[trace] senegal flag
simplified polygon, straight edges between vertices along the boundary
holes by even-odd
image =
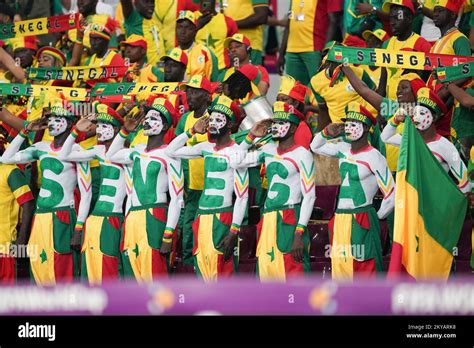
[[[453,249],[458,241],[466,213],[467,205],[467,200],[432,154],[413,124],[411,119],[407,117],[405,123],[404,131],[399,156],[396,180],[395,209],[394,236],[392,252],[388,273],[388,277],[393,277],[403,272],[416,279],[438,278],[447,279],[450,271],[453,259]]]

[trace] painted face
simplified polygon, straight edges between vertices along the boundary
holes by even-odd
[[[146,115],[144,121],[143,127],[145,136],[151,136],[160,134],[162,131],[164,126],[163,123],[162,118],[159,112],[155,110],[150,110]]]
[[[114,137],[114,128],[112,124],[102,122],[98,122],[97,125],[96,131],[97,139],[99,142],[104,142],[110,140]]]
[[[67,129],[68,123],[67,125],[67,120],[65,117],[51,116],[49,117],[48,118],[48,126],[49,134],[54,137],[59,135],[65,132]]]
[[[287,135],[291,126],[291,123],[287,121],[274,121],[272,124],[272,138],[276,140],[280,139],[284,139]]]
[[[210,137],[215,138],[222,134],[225,130],[225,126],[227,125],[227,117],[223,114],[215,111],[211,113],[209,120],[209,129],[208,127]]]
[[[415,106],[414,111],[413,121],[415,125],[418,130],[423,131],[429,128],[433,122],[433,116],[431,110],[430,110],[424,106],[419,105]]]
[[[345,132],[346,138],[350,141],[355,141],[359,140],[362,136],[364,131],[363,124],[360,122],[349,120],[347,120],[344,125],[345,125]]]

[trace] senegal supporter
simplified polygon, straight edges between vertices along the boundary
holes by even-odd
[[[253,48],[251,55],[251,59],[254,64],[260,65],[264,62],[262,61],[263,43],[263,36],[264,26],[267,22],[269,10],[268,6],[269,0],[226,0],[223,2],[224,14],[234,19],[236,22],[239,32],[249,38],[251,44]]]
[[[18,65],[16,63],[12,56],[4,49],[5,44],[6,43],[0,40],[0,83],[21,82],[25,80],[26,76],[25,71]]]
[[[237,33],[238,29],[236,23],[232,18],[215,11],[215,0],[208,1],[204,0],[200,0],[200,11],[195,12],[198,30],[196,37],[196,41],[201,43],[207,47],[212,49],[218,60],[218,69],[221,71],[230,65],[230,63],[224,47],[224,40],[229,37]],[[203,7],[203,4],[210,4],[210,8]]]
[[[177,45],[176,34],[176,19],[181,11],[189,10],[190,11],[195,11],[199,10],[199,6],[196,1],[192,0],[155,0],[155,7],[153,15],[153,18],[157,20],[159,27],[159,29],[163,37],[166,51],[167,52]]]
[[[311,79],[310,86],[319,106],[319,117],[320,127],[324,128],[328,123],[341,123],[341,117],[343,117],[346,105],[353,101],[363,103],[362,97],[353,89],[347,77],[342,74],[338,73],[339,68],[337,63],[326,61],[321,67],[320,71]],[[359,67],[353,67],[354,71],[358,77],[364,81],[370,89],[374,89],[375,85],[367,72]],[[325,48],[324,53],[332,47],[334,43],[328,43]]]
[[[120,42],[125,47],[124,52],[125,63],[129,65],[129,69],[126,76],[124,77],[124,81],[129,82],[148,82],[153,82],[154,78],[150,81],[149,80],[149,76],[143,76],[148,74],[142,73],[146,70],[150,73],[154,70],[152,65],[145,63],[146,58],[147,44],[143,36],[132,34],[134,35],[129,36],[127,40]]]
[[[401,105],[410,105],[416,102],[416,95],[419,89],[423,87],[426,87],[425,84],[417,74],[413,73],[406,74],[401,76],[397,88],[396,99],[391,99],[383,96],[370,88],[356,75],[353,67],[343,67],[342,70],[356,92],[378,111],[380,116],[379,119],[382,123],[386,123],[396,112]],[[386,155],[389,167],[392,172],[396,172],[398,157],[398,150],[388,145]],[[402,128],[398,128],[398,132],[401,133]]]
[[[185,78],[188,61],[187,56],[180,48],[176,47],[167,54],[161,57],[161,61],[163,62],[164,66],[163,70],[155,66],[149,64],[142,68],[138,77],[134,82],[147,82],[151,83],[162,82],[183,82]]]
[[[187,75],[200,75],[204,76],[211,81],[216,81],[218,76],[218,65],[217,58],[211,50],[202,44],[195,41],[197,31],[196,18],[193,12],[189,11],[182,11],[179,15],[176,21],[176,34],[179,47],[185,52],[188,58]]]
[[[111,33],[116,29],[116,21],[109,20],[105,26],[101,27],[97,26],[93,27],[90,33],[92,56],[85,61],[85,65],[93,67],[102,66],[107,66],[111,65],[116,66],[124,66],[125,62],[119,53],[109,48],[109,42],[111,37]],[[97,83],[109,83],[118,82],[118,78],[108,78],[101,80],[94,80],[86,81],[87,85],[92,87]]]
[[[184,265],[193,265],[193,260],[192,252],[193,246],[193,237],[192,226],[198,208],[198,204],[204,185],[204,160],[200,158],[201,159],[183,160],[183,169],[185,176],[185,203],[183,221],[183,261]],[[210,81],[205,77],[198,75],[193,75],[182,87],[186,93],[186,98],[190,111],[182,116],[177,126],[175,133],[177,136],[191,129],[200,118],[209,116],[208,107],[211,101],[212,89]],[[186,143],[189,147],[208,140],[208,134],[195,134]]]
[[[381,10],[389,13],[390,26],[394,36],[384,42],[383,48],[393,51],[412,51],[429,53],[431,46],[424,38],[413,32],[413,19],[415,15],[415,9],[411,0],[402,0],[401,2],[396,0],[386,0]],[[388,98],[392,100],[396,99],[397,87],[401,77],[405,69],[387,69],[387,73],[386,94]]]
[[[261,80],[258,85],[260,95],[266,95],[270,85],[268,71],[261,65],[256,65],[252,63],[251,56],[252,48],[249,39],[242,34],[238,33],[225,40],[224,45],[229,52],[230,67],[219,75],[219,81],[225,81],[234,73],[236,69],[245,65],[252,64],[256,66],[261,74]]]
[[[37,55],[38,59],[38,67],[43,68],[55,68],[66,67],[67,63],[65,55],[59,50],[53,47],[45,46],[40,49]],[[61,86],[70,87],[74,81],[54,80],[43,80],[41,81],[34,81],[34,83],[53,86]]]
[[[113,18],[106,14],[97,14],[98,0],[78,0],[77,4],[79,13],[82,15],[84,25],[83,34],[78,32],[82,30],[73,29],[75,30],[69,30],[67,34],[70,41],[86,47],[91,47],[90,38],[90,32],[93,26],[94,25],[105,26],[108,20]],[[83,65],[87,57],[87,56],[83,54],[80,56],[76,55],[76,59],[80,57],[80,61],[74,60],[70,61],[71,66]],[[112,35],[111,38],[110,47],[117,48],[117,40],[116,35]],[[82,47],[78,47],[79,50],[82,51]]]
[[[388,34],[382,29],[378,29],[373,31],[368,30],[363,32],[363,38],[365,39],[367,48],[381,48],[384,42],[389,39]],[[369,75],[374,82],[378,88],[380,82],[381,76],[381,72],[382,68],[374,65],[372,66],[364,65],[359,66],[364,69]]]
[[[139,35],[144,37],[147,43],[147,62],[150,64],[155,65],[163,54],[165,54],[165,48],[163,39],[158,22],[153,15],[155,8],[155,4],[154,0],[136,0],[134,6],[131,0],[121,0],[121,4],[124,18],[125,20],[124,24],[127,38],[133,34]]]
[[[224,81],[223,93],[234,101],[237,101],[241,104],[249,101],[262,95],[260,91],[264,82],[262,79],[262,73],[255,65],[247,64],[240,67]]]
[[[0,284],[15,284],[17,273],[17,267],[15,255],[11,255],[11,246],[15,243],[17,247],[26,245],[28,241],[35,203],[34,198],[24,174],[16,165],[0,164],[0,208],[2,212],[0,216]],[[4,150],[5,138],[0,135],[0,155],[3,155]],[[17,248],[19,254],[22,251]],[[19,230],[16,229],[19,224]],[[22,256],[18,254],[16,256]]]
[[[431,53],[471,57],[471,49],[469,40],[456,26],[456,20],[463,1],[455,0],[442,0],[435,3],[433,14],[433,18],[434,24],[441,30],[441,38],[436,41],[431,49]],[[448,112],[436,122],[436,129],[442,136],[449,137],[451,133],[451,124],[453,108],[450,108]],[[430,88],[438,93],[442,98],[446,102],[450,94],[447,89],[442,89],[443,85],[435,83],[437,81],[430,77],[427,84]],[[466,82],[466,78],[453,82],[458,85],[462,85]]]
[[[13,53],[13,57],[15,61],[19,62],[20,67],[24,69],[31,67],[34,63],[36,53],[38,49],[36,36],[24,36],[26,37],[13,38],[8,40],[8,44],[11,46]]]
[[[312,139],[312,134],[310,129],[307,124],[308,120],[306,116],[305,107],[306,102],[309,98],[308,88],[292,78],[293,77],[283,77],[280,89],[277,96],[277,101],[285,102],[287,104],[293,107],[305,116],[304,120],[300,122],[295,134],[295,142],[300,145],[308,149]]]
[[[289,12],[289,24],[285,31],[280,50],[279,63],[279,67],[280,73],[283,73],[283,67],[286,62],[286,73],[305,85],[309,83],[312,76],[316,74],[321,63],[321,51],[323,50],[326,40],[326,34],[329,28],[328,14],[327,5],[335,0],[296,1],[291,1]]]

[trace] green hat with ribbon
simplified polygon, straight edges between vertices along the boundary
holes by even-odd
[[[293,106],[281,101],[276,101],[273,106],[273,115],[272,119],[279,121],[287,121],[297,125],[306,118],[305,116]]]
[[[124,120],[123,119],[114,109],[107,105],[96,101],[93,104],[97,122],[102,122],[111,124],[116,127],[120,127],[124,124]]]
[[[232,122],[236,122],[240,114],[235,103],[229,98],[226,96],[222,95],[217,97],[216,97],[211,104],[209,108],[210,113],[211,112],[215,111],[223,114],[227,116]]]

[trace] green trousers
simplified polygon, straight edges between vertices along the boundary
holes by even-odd
[[[313,52],[291,53],[287,52],[285,56],[286,64],[286,73],[304,85],[308,85],[311,79],[316,73],[321,63],[321,51],[311,51]]]
[[[182,259],[184,265],[193,265],[194,263],[192,252],[194,240],[192,228],[192,225],[195,219],[199,204],[199,200],[203,191],[197,190],[187,189],[184,194],[185,195],[184,200],[185,203],[183,217],[183,224],[182,247],[182,253],[183,251]]]

